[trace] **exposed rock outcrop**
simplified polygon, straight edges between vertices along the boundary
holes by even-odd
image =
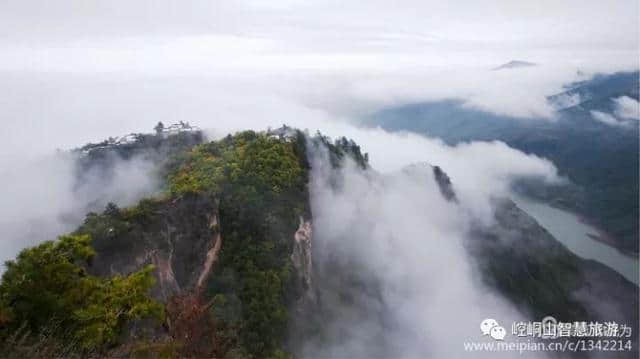
[[[156,275],[159,291],[159,299],[165,302],[175,295],[181,292],[181,288],[178,284],[173,271],[172,258],[173,256],[171,251],[167,257],[157,251],[155,251],[152,257],[152,262],[156,268]]]
[[[103,236],[92,228],[93,244],[97,253],[90,269],[94,274],[101,275],[128,274],[150,264],[156,265],[155,273],[157,282],[151,294],[165,303],[172,295],[191,291],[205,283],[222,243],[218,227],[217,203],[213,199],[200,196],[186,196],[173,201],[157,201],[150,204],[138,218],[131,219],[125,218],[116,219],[112,228],[108,228]]]
[[[206,253],[206,257],[196,284],[196,292],[200,293],[204,290],[207,280],[211,274],[213,265],[217,261],[220,250],[222,246],[222,237],[220,231],[218,230],[219,226],[218,216],[217,213],[212,214],[209,222],[209,226],[213,233],[211,247]]]
[[[113,219],[114,227],[106,229],[106,236],[96,235],[95,246],[97,254],[89,270],[100,275],[124,275],[138,270],[149,264],[156,266],[154,273],[156,283],[150,292],[153,297],[165,304],[166,318],[163,328],[151,322],[139,322],[132,325],[128,334],[134,338],[144,331],[153,342],[168,342],[172,340],[182,345],[181,353],[201,357],[209,357],[216,353],[215,325],[208,312],[213,302],[204,294],[223,243],[219,225],[218,204],[216,200],[206,196],[189,195],[170,200],[153,201],[133,220],[122,213],[115,213]]]
[[[310,221],[306,221],[300,216],[300,225],[294,235],[294,242],[293,253],[291,254],[291,258],[293,265],[296,270],[305,297],[312,300],[315,296],[312,284],[312,226]]]
[[[181,342],[188,354],[199,356],[209,356],[219,347],[211,344],[216,343],[215,334],[215,324],[208,314],[209,307],[213,304],[213,300],[206,300],[204,294],[207,282],[212,272],[222,246],[222,238],[219,228],[218,214],[214,212],[209,217],[208,225],[211,230],[210,248],[208,249],[194,288],[181,292],[170,298],[167,304],[167,325],[171,336]]]
[[[448,175],[438,166],[433,166],[433,172],[435,180],[439,187],[440,191],[445,198],[449,201],[457,201],[456,196],[450,179]]]

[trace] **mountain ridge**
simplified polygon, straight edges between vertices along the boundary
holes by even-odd
[[[355,168],[373,178],[378,175],[369,167],[368,158],[354,141],[342,137],[334,141],[320,134],[313,136],[286,127],[281,131],[243,131],[220,140],[191,145],[191,136],[163,137],[157,142],[140,137],[151,149],[164,148],[162,142],[174,143],[172,159],[159,162],[167,182],[158,194],[123,209],[111,203],[102,213],[91,213],[71,236],[89,239],[94,251],[89,262],[77,262],[77,268],[87,275],[109,281],[115,278],[144,278],[144,285],[133,291],[145,295],[135,300],[162,307],[162,313],[154,317],[145,312],[112,328],[114,335],[89,347],[75,349],[71,353],[80,357],[96,353],[113,356],[275,357],[304,356],[303,343],[322,339],[333,320],[339,320],[326,298],[335,296],[346,299],[345,310],[371,314],[367,303],[347,300],[362,291],[376,296],[376,281],[344,259],[331,266],[315,266],[316,250],[334,251],[330,247],[314,245],[317,227],[311,207],[309,189],[311,163],[307,151],[325,152],[329,183],[339,187],[342,180],[333,174],[343,168],[344,160],[353,161]],[[489,229],[480,225],[465,246],[475,259],[484,281],[534,318],[543,313],[553,313],[560,321],[620,319],[589,307],[573,292],[582,291],[593,301],[607,301],[607,308],[615,308],[637,323],[637,287],[606,267],[592,266],[572,254],[511,202],[496,204],[497,224]],[[11,280],[20,274],[29,278],[39,272],[22,272],[20,264],[36,254],[24,251],[8,268],[0,285],[0,311],[3,328],[18,328],[31,312],[23,306],[39,297],[21,296],[25,282]],[[454,181],[440,167],[422,164],[405,169],[428,183],[433,180],[445,202],[457,203]],[[104,151],[112,151],[126,157],[145,148],[142,144],[128,143],[89,151],[83,166],[111,166]],[[85,310],[82,299],[63,324],[64,333],[83,333],[84,323],[75,321],[75,314]],[[21,346],[2,347],[2,353],[27,354],[42,344],[34,337]],[[40,282],[39,296],[55,295],[65,298],[70,295],[63,287],[52,287]],[[393,348],[384,339],[370,349],[385,353]],[[55,343],[45,343],[49,354],[61,353]],[[610,299],[601,293],[617,291],[622,299]],[[517,241],[531,242],[531,248],[515,247]],[[31,323],[36,333],[47,328]],[[333,287],[335,275],[341,278],[338,287]],[[52,337],[64,344],[69,339]]]
[[[504,70],[520,68],[537,66],[537,64],[535,63],[525,61],[517,60],[512,60],[508,62],[498,66],[492,69],[493,71]]]

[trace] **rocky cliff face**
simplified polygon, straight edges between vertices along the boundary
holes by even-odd
[[[451,181],[448,175],[438,166],[433,166],[433,172],[434,178],[439,187],[440,191],[444,198],[450,201],[455,201],[456,197]]]
[[[179,355],[202,357],[247,356],[275,356],[284,343],[288,307],[309,306],[313,299],[311,248],[312,233],[304,168],[306,161],[302,134],[293,131],[286,136],[276,137],[248,132],[197,147],[170,168],[167,194],[154,199],[143,200],[136,206],[124,209],[113,207],[100,214],[91,214],[77,232],[91,234],[97,254],[90,268],[91,273],[103,276],[130,273],[149,264],[154,264],[156,283],[150,294],[165,305],[166,319],[161,328],[143,323],[134,325],[130,331],[130,345],[139,337],[145,337],[161,348],[174,348]],[[119,354],[127,355],[126,347]]]
[[[175,340],[194,348],[206,347],[205,351],[196,350],[189,353],[207,355],[212,351],[209,339],[212,332],[213,324],[208,315],[210,300],[205,294],[207,282],[214,268],[222,243],[218,220],[218,202],[209,196],[187,195],[175,199],[146,200],[133,209],[115,209],[99,215],[90,215],[78,231],[92,235],[96,255],[89,269],[93,274],[103,276],[126,275],[151,264],[155,266],[154,275],[156,282],[151,291],[151,296],[165,305],[166,319],[163,325],[146,321],[132,324],[128,331],[124,346],[117,348],[113,355],[129,355],[139,338],[167,344]]]
[[[207,253],[216,246],[219,232],[213,224],[217,219],[217,208],[214,200],[197,196],[186,196],[175,200],[148,201],[142,212],[129,214],[125,209],[115,213],[87,217],[85,224],[78,230],[92,235],[97,254],[90,269],[94,274],[106,276],[117,274],[128,274],[148,264],[155,264],[157,283],[153,292],[154,297],[165,302],[174,295],[193,290],[198,286],[199,278],[209,272]],[[94,226],[100,220],[107,226]]]
[[[312,261],[312,225],[310,221],[305,221],[301,216],[299,227],[294,235],[294,243],[293,252],[291,256],[291,260],[298,276],[300,281],[299,285],[302,287],[304,293],[303,298],[307,300],[313,300],[315,296],[312,281],[312,274],[313,270]]]

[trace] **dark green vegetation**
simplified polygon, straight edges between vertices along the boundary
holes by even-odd
[[[14,346],[4,346],[2,356],[55,356],[94,352],[104,346],[115,343],[120,332],[128,321],[146,317],[154,317],[160,321],[163,317],[163,306],[146,294],[154,283],[152,273],[153,267],[149,266],[126,276],[115,276],[106,278],[89,275],[85,267],[96,254],[90,245],[91,238],[86,235],[69,235],[22,251],[16,260],[7,262],[0,286],[0,314],[1,336],[8,342],[20,343]],[[39,338],[29,334],[39,334]]]
[[[218,268],[207,285],[206,295],[214,299],[214,314],[226,331],[221,334],[226,340],[239,344],[231,349],[236,353],[245,353],[256,357],[283,356],[282,346],[287,322],[287,292],[293,275],[289,259],[292,249],[292,237],[298,226],[299,217],[308,217],[307,169],[304,137],[299,135],[283,140],[248,131],[197,147],[192,152],[180,169],[170,177],[169,192],[178,196],[185,193],[212,193],[219,199],[220,227],[223,242]]]
[[[215,233],[220,233],[223,243],[209,280],[205,283],[202,301],[212,303],[205,314],[212,329],[210,333],[200,334],[199,348],[185,348],[187,355],[251,357],[280,357],[285,355],[282,346],[287,323],[287,307],[293,275],[289,259],[292,248],[292,236],[298,225],[299,217],[309,217],[307,183],[307,170],[304,135],[296,132],[285,138],[247,131],[220,140],[195,146],[179,158],[168,172],[165,194],[156,199],[143,200],[136,207],[106,211],[101,215],[90,215],[79,231],[91,233],[98,238],[98,255],[115,257],[127,253],[143,254],[152,252],[152,248],[163,253],[171,252],[168,265],[175,276],[177,289],[166,283],[161,287],[169,297],[180,294],[193,286],[208,249],[209,238]],[[208,218],[214,212],[219,218],[218,224],[209,223]],[[118,258],[104,258],[103,263],[118,263]],[[122,266],[135,260],[126,255]]]
[[[307,135],[286,127],[269,133],[243,132],[204,144],[201,132],[187,131],[168,135],[158,126],[155,135],[135,135],[133,141],[111,140],[78,148],[77,179],[80,184],[86,171],[96,171],[108,178],[117,162],[124,159],[143,158],[157,163],[156,173],[164,179],[164,185],[157,194],[125,209],[110,203],[102,213],[89,213],[81,226],[71,235],[24,251],[15,262],[9,263],[0,288],[3,351],[21,356],[84,355],[91,352],[111,355],[224,357],[235,358],[288,357],[284,346],[289,320],[289,307],[303,291],[290,259],[294,235],[302,218],[311,219],[307,186],[309,166],[306,156]],[[362,166],[366,166],[366,157],[355,143],[342,138],[334,144],[318,134],[312,141],[327,146],[336,165],[347,154],[351,154]],[[51,341],[41,339],[53,333]],[[222,243],[214,254],[217,240]],[[157,318],[157,323],[144,318]]]
[[[368,317],[367,307],[359,308],[363,291],[383,298],[377,281],[353,258],[334,257],[328,269],[303,273],[291,257],[297,247],[293,237],[301,223],[312,220],[308,187],[310,171],[307,151],[325,151],[334,170],[340,167],[344,158],[351,157],[362,171],[368,169],[368,158],[354,142],[343,138],[333,141],[319,134],[312,137],[285,127],[265,134],[247,130],[213,142],[204,142],[200,133],[144,135],[145,141],[92,147],[80,161],[82,167],[108,172],[119,159],[141,156],[157,161],[156,172],[164,179],[158,193],[124,209],[110,203],[101,213],[89,213],[82,224],[71,234],[23,251],[15,261],[9,263],[0,285],[0,357],[82,357],[95,356],[134,357],[288,358],[312,337],[323,343],[340,334],[327,325],[330,301],[321,302],[334,296],[358,313]],[[467,247],[479,260],[484,279],[515,303],[537,315],[554,314],[563,319],[595,318],[628,322],[628,317],[590,315],[596,311],[573,295],[580,293],[603,303],[611,292],[621,298],[609,306],[637,321],[637,288],[610,270],[575,257],[534,222],[510,206],[498,215],[499,228],[480,232]],[[455,187],[442,169],[432,169],[444,197],[455,202]],[[528,245],[517,247],[508,242],[513,236]],[[369,339],[373,345],[384,340],[384,332]],[[305,275],[314,277],[311,288],[303,281]],[[335,291],[321,293],[322,284]],[[321,243],[313,248],[323,251]]]
[[[207,285],[206,296],[213,299],[213,314],[219,328],[218,339],[225,343],[236,343],[221,351],[235,355],[260,358],[287,356],[282,346],[286,338],[290,307],[305,288],[301,287],[290,259],[293,248],[293,236],[302,219],[310,219],[309,196],[307,187],[309,170],[306,153],[307,139],[303,133],[283,127],[276,135],[247,131],[196,147],[179,169],[170,176],[169,191],[173,197],[191,193],[213,195],[219,200],[220,227],[223,243],[218,266]],[[328,138],[319,135],[311,140],[314,144],[326,144],[337,166],[338,159],[350,154],[362,165],[366,167],[366,155],[362,155],[358,146],[343,138],[331,144]]]
[[[463,107],[461,101],[454,100],[431,103],[409,105],[382,111],[366,121],[371,124],[378,125],[389,130],[406,130],[441,138],[451,144],[474,140],[500,140],[521,151],[548,158],[556,165],[562,175],[570,178],[571,185],[550,187],[531,182],[519,184],[519,189],[528,194],[556,206],[576,212],[607,232],[622,250],[637,253],[639,233],[638,185],[639,181],[638,124],[631,121],[630,127],[613,127],[594,120],[590,113],[591,109],[611,114],[614,108],[613,98],[625,96],[638,100],[639,72],[595,77],[591,80],[573,84],[563,93],[550,97],[549,101],[558,107],[558,121],[548,121],[515,119]],[[580,96],[580,103],[564,108],[560,107],[564,99],[576,95]]]

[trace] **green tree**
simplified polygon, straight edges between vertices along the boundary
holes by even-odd
[[[119,332],[127,321],[147,317],[162,318],[163,307],[148,296],[148,292],[154,282],[152,274],[153,267],[149,266],[125,277],[102,278],[89,275],[85,268],[96,254],[90,245],[91,239],[89,235],[69,235],[60,237],[55,241],[48,241],[34,247],[23,250],[14,261],[8,261],[0,285],[0,311],[3,329],[9,329],[7,334],[23,325],[27,325],[32,332],[38,333],[53,321],[60,323],[56,335],[80,342],[83,349],[95,350],[115,341]]]
[[[163,318],[163,306],[151,299],[148,295],[148,289],[153,286],[154,280],[151,273],[155,268],[150,265],[137,272],[125,277],[118,275],[106,280],[95,281],[92,283],[94,287],[87,299],[86,304],[73,312],[74,318],[80,325],[75,334],[85,348],[96,348],[105,343],[111,343],[115,341],[123,326],[128,321],[150,316]]]
[[[32,330],[36,330],[52,318],[66,322],[70,321],[73,310],[79,307],[86,298],[89,290],[87,280],[88,276],[82,264],[88,264],[95,254],[90,245],[90,237],[85,235],[78,236],[62,236],[56,241],[47,241],[35,247],[26,249],[20,253],[15,261],[6,261],[6,270],[2,277],[2,282],[0,286],[0,302],[7,312],[10,320],[16,325],[28,323]]]

